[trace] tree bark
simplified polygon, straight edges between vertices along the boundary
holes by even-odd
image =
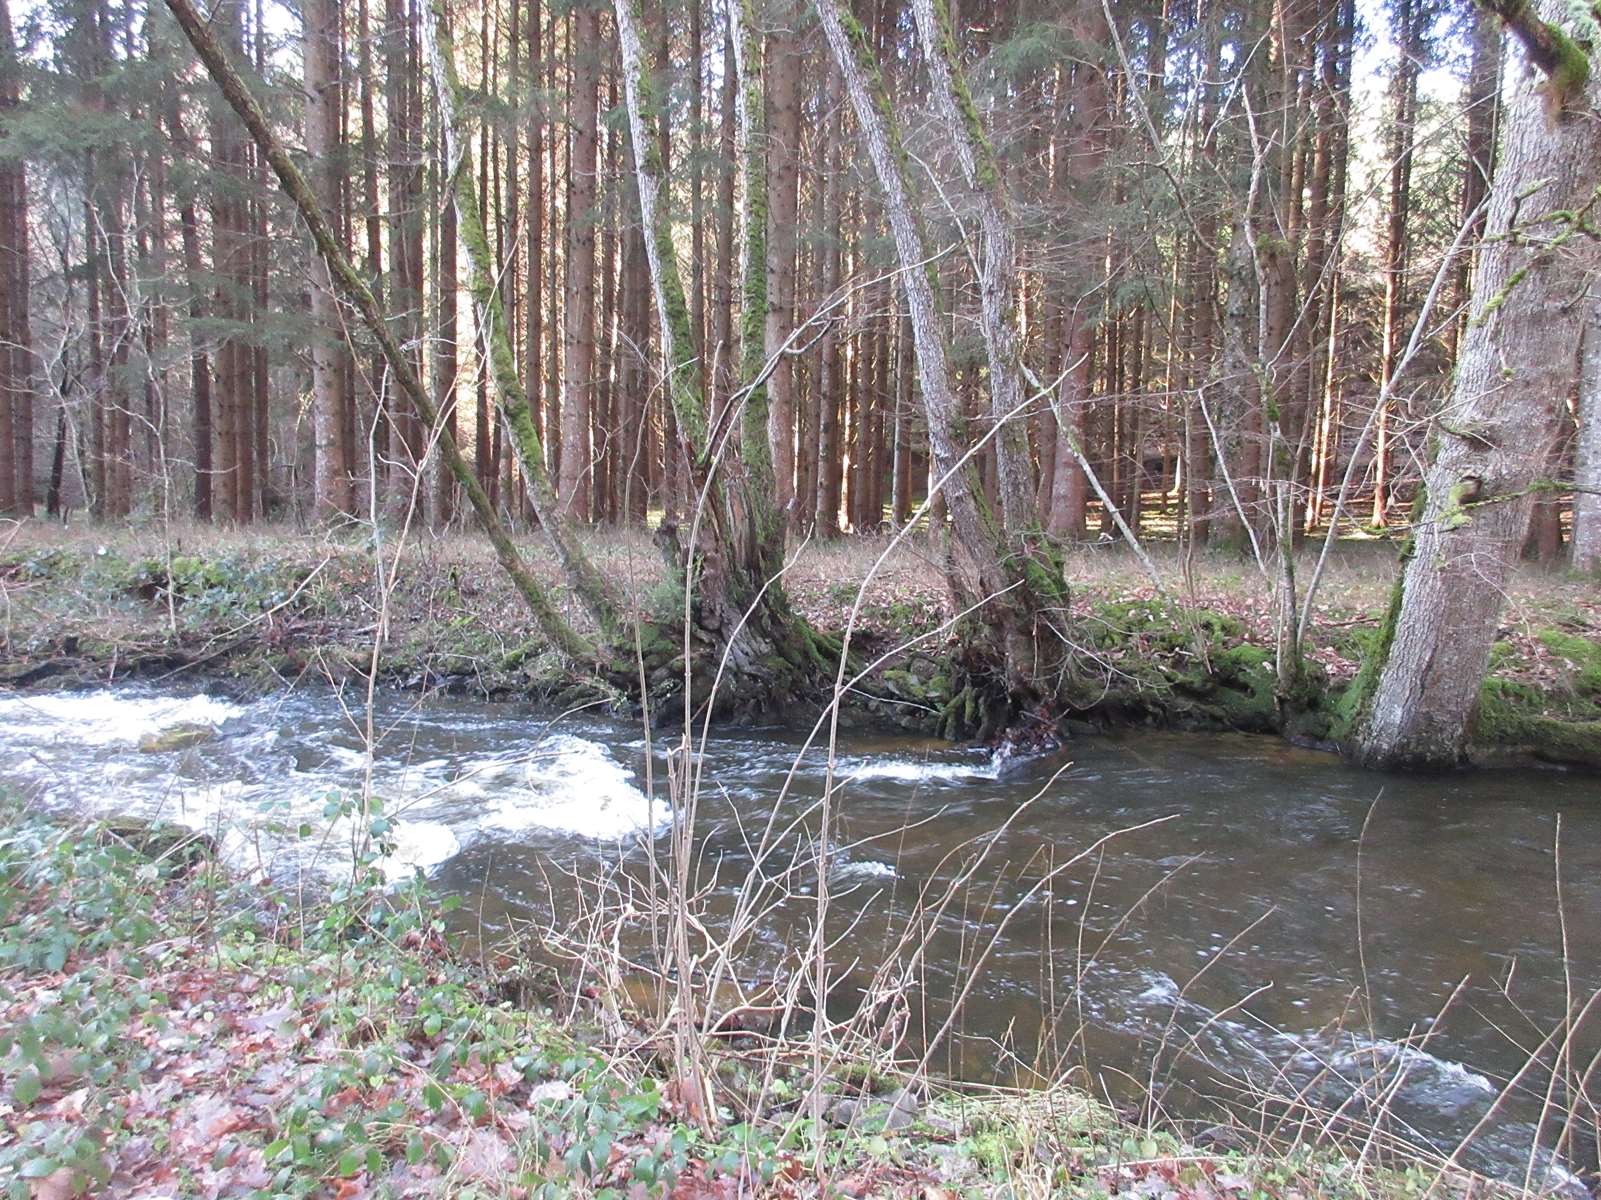
[[[25,313],[28,272],[26,245],[26,162],[9,157],[0,160],[0,513],[32,514],[31,484],[31,432],[25,445],[19,435],[18,412],[31,401],[28,377],[28,355],[18,318]],[[9,136],[20,98],[19,71],[8,0],[0,0],[0,132]]]
[[[1400,54],[1391,85],[1388,205],[1383,261],[1385,283],[1379,387],[1381,395],[1393,389],[1393,378],[1403,335],[1406,274],[1409,266],[1409,210],[1422,39],[1422,14],[1426,7],[1418,0],[1399,0],[1395,16]],[[1374,448],[1374,481],[1371,523],[1382,528],[1390,522],[1391,461],[1392,455],[1391,414],[1387,403],[1378,414]]]
[[[762,148],[754,134],[761,103],[757,51],[744,43],[750,20],[748,2],[736,16],[732,32],[741,97],[740,128],[748,207],[744,214],[743,397],[739,474],[728,486],[718,470],[726,442],[721,423],[711,424],[689,309],[664,196],[663,144],[644,119],[654,104],[634,0],[614,0],[646,261],[655,298],[661,352],[666,365],[669,405],[688,455],[690,545],[682,544],[671,520],[657,533],[682,581],[693,623],[721,653],[716,672],[730,682],[735,703],[762,705],[791,693],[823,664],[805,623],[791,611],[778,573],[783,545],[783,520],[773,502],[764,375],[749,368],[763,359],[762,318],[765,313],[765,223],[757,207],[766,177]],[[684,701],[687,709],[693,665],[686,653]],[[727,704],[726,695],[705,697],[713,705]]]
[[[492,379],[499,415],[521,465],[527,497],[544,535],[561,562],[567,580],[608,641],[616,641],[622,630],[618,608],[610,589],[584,553],[571,526],[562,513],[544,467],[544,452],[533,424],[530,405],[515,364],[495,261],[491,254],[472,177],[471,141],[459,135],[457,124],[464,97],[453,59],[453,49],[440,0],[429,0],[423,15],[425,53],[439,99],[443,149],[448,163],[459,235],[470,264],[469,288],[485,343],[486,371]]]
[[[1574,498],[1571,555],[1572,566],[1578,571],[1594,575],[1601,567],[1601,284],[1592,284],[1582,337],[1578,407],[1578,425],[1575,447],[1574,482],[1577,490]]]
[[[1000,651],[1008,694],[1026,704],[1041,694],[1042,671],[1057,660],[1048,610],[1065,596],[1065,586],[1007,552],[1007,535],[984,500],[981,483],[971,459],[963,461],[961,405],[951,379],[943,327],[936,305],[926,244],[908,193],[906,158],[884,92],[867,31],[834,0],[819,0],[817,8],[830,46],[845,83],[860,134],[881,190],[901,269],[900,280],[912,328],[932,452],[942,478],[958,544],[972,561],[975,587],[956,580],[960,592],[986,602],[992,634]]]
[[[759,134],[765,142],[766,182],[766,284],[765,353],[775,359],[767,384],[769,396],[768,433],[773,465],[775,505],[790,523],[795,523],[795,358],[781,352],[795,325],[795,284],[797,247],[800,116],[799,77],[801,54],[796,28],[800,17],[799,4],[784,4],[774,15],[777,27],[766,39],[768,58],[765,129]]]
[[[842,407],[845,397],[844,336],[839,319],[825,327],[819,343],[819,377],[816,383],[818,416],[817,431],[818,484],[815,500],[814,526],[819,538],[832,539],[841,533],[840,516],[843,485]],[[837,70],[829,70],[825,104],[834,115],[826,132],[825,178],[822,184],[823,207],[820,294],[831,298],[841,283],[843,136],[843,83]]]
[[[1037,515],[1023,409],[1024,389],[1018,358],[1015,303],[1016,273],[1014,241],[1009,218],[1003,213],[1002,176],[971,95],[956,59],[954,32],[943,0],[913,0],[912,6],[936,101],[954,146],[970,200],[979,213],[981,246],[978,258],[981,322],[989,371],[990,419],[1001,427],[995,437],[998,490],[1004,528],[1013,542],[1012,552],[1027,555],[1039,544]]]

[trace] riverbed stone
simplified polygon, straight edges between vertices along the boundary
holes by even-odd
[[[882,1096],[847,1097],[837,1100],[827,1113],[827,1119],[837,1127],[869,1132],[898,1132],[911,1126],[916,1120],[921,1108],[921,1101],[910,1089],[898,1088]]]
[[[164,753],[188,749],[214,740],[218,736],[215,726],[202,723],[185,723],[144,735],[138,743],[139,750],[145,753]]]

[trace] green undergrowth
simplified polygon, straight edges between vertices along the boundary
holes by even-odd
[[[707,1091],[687,1087],[681,1068],[640,1032],[603,1040],[584,1016],[504,998],[505,989],[446,947],[446,908],[419,885],[381,894],[368,887],[337,887],[315,904],[294,904],[228,875],[201,841],[169,828],[65,824],[6,801],[0,811],[0,1191],[16,1200],[81,1196],[363,1197],[368,1196],[644,1197],[761,1196],[1084,1197],[1178,1194],[1240,1200],[1424,1196],[1436,1179],[1425,1166],[1361,1167],[1331,1150],[1203,1152],[1167,1133],[1134,1126],[1072,1088],[967,1094],[952,1088],[842,1071],[821,1088],[837,1114],[847,1092],[864,1118],[814,1123],[800,1114],[811,1089],[796,1069],[780,1068],[765,1108],[744,1108],[730,1100],[745,1054],[712,1046]],[[901,1122],[873,1116],[891,1107],[859,1092],[891,1086],[919,1097]],[[689,1093],[711,1097],[710,1110],[685,1107]],[[1450,1179],[1435,1194],[1459,1195],[1465,1181]]]

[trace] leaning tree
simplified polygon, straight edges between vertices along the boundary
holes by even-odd
[[[1466,750],[1510,574],[1519,556],[1535,496],[1552,482],[1542,478],[1578,372],[1601,183],[1601,81],[1592,70],[1594,21],[1563,0],[1489,0],[1523,45],[1535,70],[1517,83],[1509,100],[1503,154],[1493,182],[1486,235],[1472,283],[1472,311],[1451,394],[1432,425],[1436,449],[1416,511],[1402,573],[1378,644],[1361,678],[1363,710],[1351,747],[1356,758],[1372,766],[1432,768],[1457,764]]]

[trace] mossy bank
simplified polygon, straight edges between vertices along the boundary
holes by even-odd
[[[573,670],[534,634],[526,614],[476,538],[463,534],[394,545],[307,535],[129,534],[106,540],[93,531],[37,533],[0,557],[0,595],[4,611],[0,683],[15,687],[67,686],[126,678],[207,680],[250,691],[373,676],[386,685],[628,709],[628,690]],[[1046,718],[1070,730],[1142,726],[1280,733],[1306,745],[1332,746],[1349,726],[1360,665],[1379,628],[1390,558],[1374,556],[1336,588],[1308,632],[1306,677],[1292,697],[1276,695],[1270,629],[1236,563],[1216,559],[1200,580],[1160,595],[1115,557],[1092,562],[1072,579],[1074,648]],[[801,559],[785,579],[797,608],[830,646],[851,632],[852,674],[864,672],[846,700],[847,716],[858,723],[968,740],[994,736],[1003,721],[983,683],[995,673],[945,628],[949,601],[920,551],[905,549],[878,570],[856,602],[875,555],[825,548]],[[1481,705],[1472,757],[1484,764],[1534,761],[1601,768],[1601,604],[1583,584],[1549,586],[1549,577],[1520,604],[1496,648]],[[660,615],[679,603],[647,538],[597,533],[591,551],[641,615]],[[815,713],[829,682],[820,679],[818,693],[795,698],[797,717]],[[556,582],[557,570],[531,550],[531,562]],[[641,623],[642,636],[659,640],[662,626]]]

